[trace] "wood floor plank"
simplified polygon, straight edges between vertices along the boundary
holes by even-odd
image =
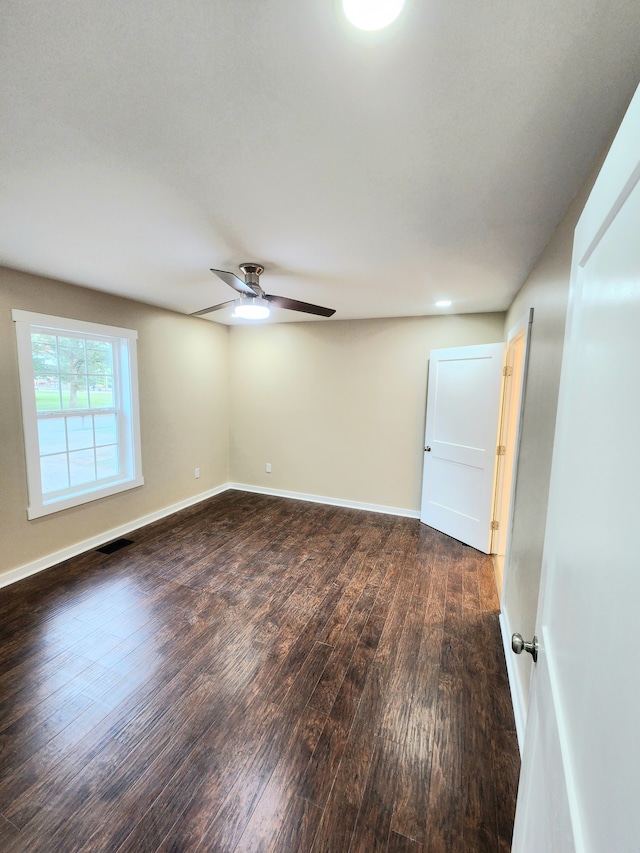
[[[350,727],[359,706],[371,665],[377,651],[387,618],[391,602],[378,596],[361,633],[350,661],[346,669],[341,685],[329,712],[331,718],[340,722],[345,729]]]
[[[307,853],[311,850],[322,812],[320,808],[307,800],[296,795],[290,799],[288,808],[282,818],[280,830],[276,829],[270,838],[265,840],[264,850],[270,853],[282,853],[282,851],[295,851],[295,853]]]
[[[462,767],[462,788],[465,792],[463,834],[465,847],[481,853],[489,853],[498,849],[496,813],[497,809],[496,792],[491,755],[493,742],[477,719],[484,711],[470,700],[467,693],[463,698],[461,712],[461,723],[463,744]]]
[[[376,587],[365,587],[353,609],[346,624],[341,632],[324,670],[309,701],[310,705],[325,714],[329,714],[342,685],[344,678],[376,599],[378,591]]]
[[[424,619],[424,601],[413,596],[406,604],[406,616],[397,651],[394,667],[390,677],[389,687],[384,696],[384,707],[380,716],[378,731],[380,737],[389,740],[395,740],[403,744],[407,735],[410,704],[407,700],[407,695],[413,695],[414,675],[418,664]]]
[[[463,830],[463,818],[466,793],[463,786],[462,763],[464,748],[462,725],[462,696],[464,661],[464,650],[458,636],[462,617],[462,581],[460,572],[450,565],[447,575],[446,601],[434,722],[428,807],[425,817],[425,848],[432,853],[465,853]]]
[[[300,795],[319,806],[324,807],[334,782],[337,771],[348,739],[348,730],[337,721],[327,718],[315,748],[311,756],[300,785]]]
[[[335,802],[329,810],[325,809],[319,824],[311,849],[313,853],[349,853],[353,836],[353,832],[358,818],[359,808],[347,800],[343,799]]]
[[[109,556],[91,551],[0,591],[0,850],[22,853],[203,853],[215,850],[333,853],[384,850],[399,853],[479,853],[509,850],[519,762],[498,619],[498,605],[490,559],[415,520],[231,490],[131,533],[132,545]]]
[[[312,850],[316,853],[338,853],[338,851],[348,851],[362,802],[374,747],[375,735],[375,726],[381,683],[378,671],[370,673],[356,716],[349,732],[347,740],[319,826]]]
[[[400,759],[397,766],[398,777],[391,821],[391,829],[400,835],[421,843],[425,840],[426,835],[425,816],[428,812],[429,800],[429,782],[431,770],[432,732],[427,726],[414,729],[410,737],[400,747]]]
[[[327,719],[325,715],[308,706],[302,712],[295,734],[283,749],[280,759],[266,785],[234,850],[245,853],[269,848],[274,835],[280,835],[292,813],[291,808],[293,803],[299,805],[297,795],[300,789],[300,781],[316,746]]]
[[[500,853],[509,853],[511,846],[515,813],[515,803],[513,793],[517,789],[519,772],[519,752],[516,734],[512,727],[499,730],[496,734],[496,740],[492,753],[493,772],[492,776],[494,780],[496,793],[496,819],[498,844],[497,848]]]
[[[362,801],[354,829],[350,850],[354,853],[382,853],[387,850],[393,814],[393,805],[396,797],[398,786],[402,779],[401,767],[403,759],[402,746],[394,741],[389,741],[376,737],[374,744]]]
[[[461,701],[459,693],[449,678],[442,678],[439,684],[429,786],[429,798],[425,821],[425,848],[432,853],[465,853],[463,836],[462,817],[466,793],[462,781],[462,751],[464,747],[461,736]]]
[[[19,843],[19,829],[3,816],[0,815],[0,850],[4,850],[8,851],[16,849]]]
[[[372,568],[365,558],[365,553],[361,551],[355,551],[347,561],[347,565],[354,568],[350,581],[346,586],[336,608],[327,622],[321,634],[320,639],[327,644],[334,645],[348,621],[352,611],[361,596]]]
[[[412,839],[392,831],[390,835],[387,849],[387,853],[423,853],[424,850],[423,845]]]

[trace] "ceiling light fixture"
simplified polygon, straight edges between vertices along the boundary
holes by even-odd
[[[399,16],[404,4],[404,0],[343,0],[343,8],[346,16],[353,25],[362,30],[373,31],[381,29],[392,23]]]
[[[234,311],[231,317],[252,320],[258,320],[265,319],[270,316],[270,309],[268,303],[264,300],[258,297],[241,297],[235,301]]]
[[[452,305],[452,304],[451,300],[440,300],[435,303],[436,307],[448,307]]]

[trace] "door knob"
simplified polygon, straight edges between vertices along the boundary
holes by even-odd
[[[431,447],[429,446],[425,446],[424,450],[428,452],[432,451],[431,450]]]
[[[534,636],[532,641],[525,641],[520,633],[514,633],[512,636],[512,649],[514,653],[521,654],[524,650],[532,655],[534,662],[537,662],[538,652],[538,640],[537,636]]]

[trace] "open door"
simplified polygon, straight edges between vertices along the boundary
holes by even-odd
[[[493,344],[435,350],[430,352],[421,512],[421,521],[485,553],[490,553],[491,521],[504,351],[504,343]]]
[[[640,850],[640,733],[640,646],[638,642],[638,609],[640,601],[640,569],[638,565],[638,511],[640,507],[640,454],[638,436],[640,409],[640,93],[638,89],[576,228],[569,302],[554,449],[537,626],[539,653],[533,676],[513,842],[513,853],[633,853]]]

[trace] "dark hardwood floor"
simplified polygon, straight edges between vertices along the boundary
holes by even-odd
[[[413,520],[244,493],[229,492],[128,535],[133,544],[110,555],[90,552],[0,591],[0,850],[22,853],[218,851],[475,853],[509,851],[519,760],[497,617],[498,605],[489,558]]]

